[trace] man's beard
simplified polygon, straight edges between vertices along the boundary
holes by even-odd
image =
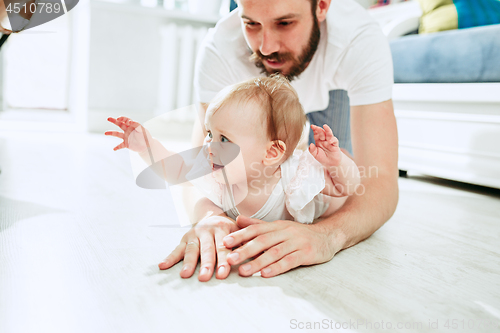
[[[259,50],[255,51],[250,57],[250,61],[254,62],[256,66],[261,69],[261,73],[268,75],[280,72],[282,74],[290,81],[291,81],[305,70],[307,66],[312,59],[318,47],[320,38],[320,30],[318,21],[315,14],[313,16],[313,26],[309,40],[308,45],[303,49],[301,54],[296,58],[289,52],[279,54],[278,52],[273,53],[268,56],[264,56]],[[293,64],[288,73],[284,74],[277,70],[267,70],[264,64],[264,60],[272,60],[278,62],[289,61],[293,61]]]

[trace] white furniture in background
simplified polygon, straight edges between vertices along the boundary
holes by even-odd
[[[422,11],[418,2],[416,1],[407,1],[403,2],[397,3],[386,6],[373,8],[368,11],[371,15],[380,25],[384,33],[388,38],[390,40],[399,37],[415,30],[418,28],[419,21]]]
[[[166,112],[171,116],[164,118],[178,121],[183,125],[194,120],[194,114],[168,112],[193,103],[192,85],[194,64],[197,50],[209,27],[213,27],[219,18],[220,0],[207,1],[193,0],[188,8],[196,13],[177,10],[168,10],[159,6],[151,8],[142,6],[140,2],[85,0],[80,0],[79,4],[66,15],[34,29],[14,35],[2,50],[3,66],[0,75],[0,111],[10,108],[33,108],[38,112],[0,112],[0,130],[28,130],[88,131],[101,132],[109,128],[106,117],[124,115],[143,122]],[[34,58],[33,49],[42,50]]]
[[[399,169],[412,171],[443,178],[491,187],[500,188],[500,83],[465,83],[463,84],[395,84],[393,96],[399,135]]]
[[[90,26],[88,96],[88,131],[99,132],[110,128],[106,117],[125,115],[142,122],[172,110],[190,105],[194,102],[192,90],[194,64],[197,50],[208,29],[216,24],[219,17],[165,9],[160,7],[154,8],[146,8],[138,4],[97,1],[90,1],[90,12],[91,22]],[[182,122],[191,122],[194,118],[195,114],[173,114],[172,119]]]
[[[67,14],[45,24],[14,35],[3,45],[0,55],[4,59],[0,67],[0,73],[2,84],[0,95],[4,95],[0,110],[0,131],[50,131],[79,132],[87,130],[88,50],[90,17],[89,0],[80,0],[78,5]]]
[[[491,187],[500,188],[500,83],[476,83],[394,84],[393,98],[399,133],[399,169],[416,172],[438,177]],[[416,0],[370,11],[373,17],[378,20],[389,40],[418,29],[418,20],[422,13]]]
[[[180,24],[177,22],[173,21],[160,27],[160,43],[161,47],[160,56],[157,106],[155,109],[155,115],[165,115],[164,119],[169,120],[176,120],[182,122],[189,121],[193,121],[195,114],[191,112],[187,113],[182,108],[194,103],[193,85],[194,71],[194,65],[198,48],[206,34],[208,30],[207,26],[202,26],[198,27],[188,24]]]

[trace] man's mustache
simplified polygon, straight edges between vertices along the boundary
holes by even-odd
[[[277,52],[271,54],[267,56],[265,56],[258,50],[251,55],[250,60],[255,63],[258,62],[263,62],[264,60],[268,60],[276,62],[282,62],[291,60],[295,60],[292,54],[288,52],[286,53],[281,53],[281,54]]]

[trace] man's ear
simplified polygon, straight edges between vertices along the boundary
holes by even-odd
[[[316,10],[316,16],[319,22],[321,22],[325,20],[329,7],[331,3],[331,0],[318,0]]]
[[[275,141],[273,141],[269,142],[266,148],[266,155],[263,161],[264,166],[265,165],[273,165],[279,163],[286,151],[286,145],[283,141],[279,140]]]

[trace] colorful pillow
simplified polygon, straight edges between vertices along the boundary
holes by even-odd
[[[500,24],[500,0],[418,0],[423,11],[420,23],[419,33],[429,33],[447,30],[468,28],[472,27],[496,24]]]

